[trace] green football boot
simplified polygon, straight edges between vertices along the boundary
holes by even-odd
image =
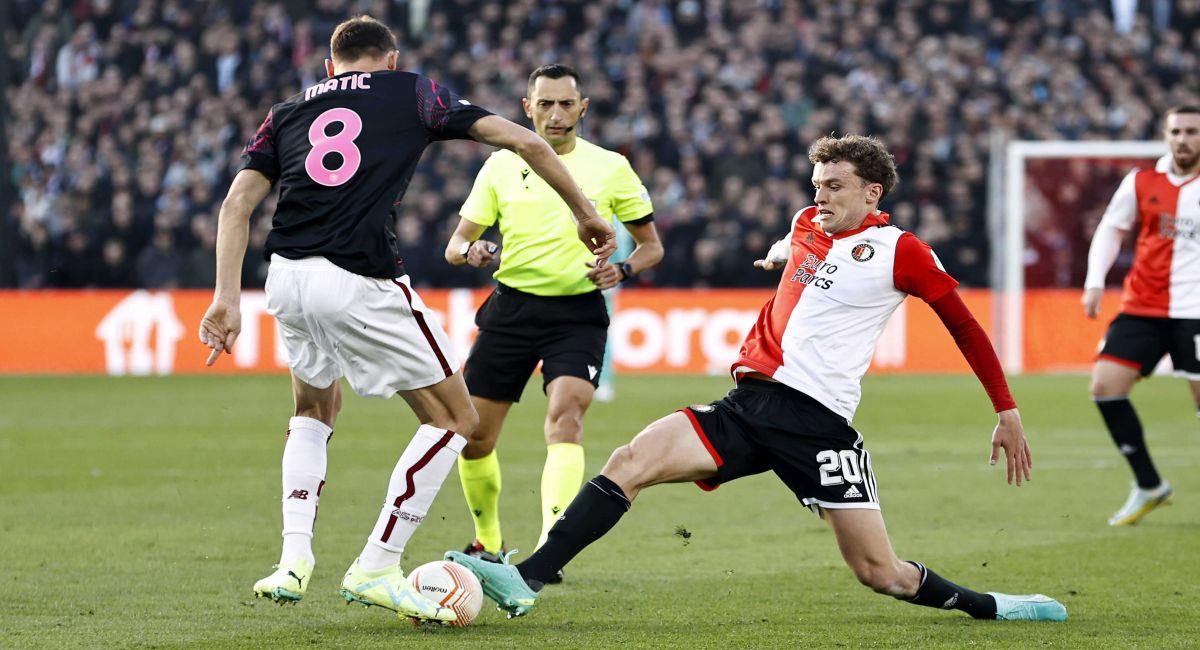
[[[500,609],[507,612],[510,618],[524,615],[531,611],[539,594],[528,586],[514,565],[509,564],[509,558],[515,551],[510,552],[501,557],[499,562],[491,562],[456,551],[448,551],[443,558],[464,566],[478,578],[486,595],[497,603]]]
[[[448,623],[457,620],[457,616],[453,610],[442,606],[420,593],[406,578],[398,565],[378,571],[368,571],[361,567],[357,558],[345,574],[341,587],[340,593],[347,602],[356,602],[370,606],[377,606],[394,611],[401,617],[406,617],[420,621],[428,621]]]

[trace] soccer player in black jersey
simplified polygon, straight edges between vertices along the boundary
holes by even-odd
[[[577,235],[601,261],[613,253],[613,231],[583,194],[549,145],[534,133],[478,107],[423,75],[396,70],[398,52],[390,29],[364,15],[341,23],[332,34],[328,78],[273,107],[243,153],[243,163],[220,210],[217,247],[217,277],[214,299],[200,326],[199,337],[211,350],[209,365],[233,347],[240,330],[240,277],[250,214],[278,182],[280,195],[265,249],[271,264],[267,281],[268,311],[274,315],[291,366],[295,416],[290,419],[282,464],[283,547],[277,571],[254,585],[256,595],[284,603],[301,600],[315,565],[311,544],[318,499],[325,482],[327,446],[341,404],[340,377],[362,396],[388,397],[399,392],[422,423],[391,475],[386,500],[366,545],[343,579],[341,593],[346,600],[380,606],[420,620],[454,621],[455,613],[420,595],[404,577],[398,564],[405,544],[425,516],[444,479],[479,421],[444,333],[410,285],[390,224],[424,148],[435,140],[472,139],[516,152],[565,199],[577,222]]]

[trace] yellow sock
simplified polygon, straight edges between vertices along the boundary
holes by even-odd
[[[501,488],[501,472],[497,454],[494,450],[489,454],[481,458],[469,460],[459,455],[458,462],[459,475],[464,494],[474,522],[476,537],[488,552],[498,553],[502,546],[502,536],[498,511]]]
[[[545,542],[549,532],[560,516],[579,491],[583,481],[584,465],[584,450],[581,445],[573,443],[558,443],[548,445],[546,461],[542,476],[541,489],[543,525],[537,547],[541,547]]]

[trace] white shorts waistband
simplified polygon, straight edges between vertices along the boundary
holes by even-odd
[[[273,253],[270,259],[271,266],[278,266],[282,268],[340,268],[325,258],[320,256],[314,256],[298,259],[292,259]]]

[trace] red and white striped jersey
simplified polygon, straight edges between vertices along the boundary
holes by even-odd
[[[1169,155],[1159,159],[1154,169],[1134,170],[1127,175],[1114,195],[1101,221],[1125,232],[1137,228],[1134,263],[1125,279],[1121,308],[1122,313],[1139,316],[1200,319],[1200,174],[1182,178],[1171,173],[1171,159]]]
[[[870,364],[879,337],[892,313],[909,293],[931,303],[951,291],[958,285],[944,270],[929,246],[913,235],[888,224],[889,216],[881,212],[869,216],[860,228],[829,236],[813,220],[818,208],[809,206],[793,217],[790,255],[774,297],[763,307],[732,368],[735,378],[748,371],[760,372],[811,397],[851,421],[861,398],[861,379]]]

